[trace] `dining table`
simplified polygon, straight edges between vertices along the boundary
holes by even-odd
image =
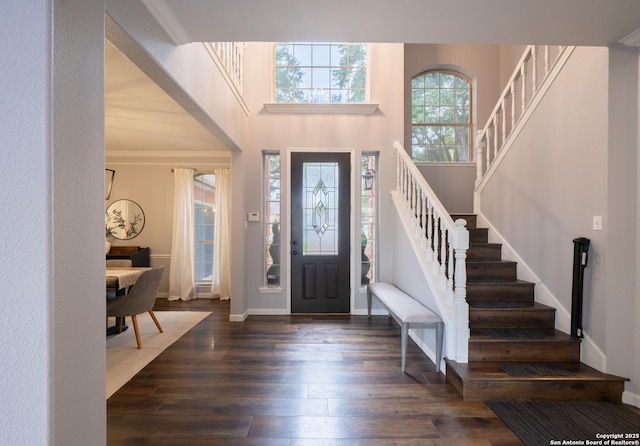
[[[142,273],[151,268],[145,267],[119,267],[115,268],[106,268],[106,297],[107,301],[114,299],[119,296],[126,295],[131,287],[133,286]],[[116,325],[107,328],[107,337],[118,333],[118,318],[116,318]],[[127,331],[128,327],[123,319],[122,324],[121,331]]]

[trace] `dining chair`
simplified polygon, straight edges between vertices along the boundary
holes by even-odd
[[[143,272],[132,287],[128,294],[121,296],[115,298],[107,301],[107,316],[115,316],[118,320],[118,333],[121,332],[123,317],[131,316],[138,348],[141,349],[141,344],[137,320],[137,315],[145,312],[149,313],[160,333],[164,333],[152,309],[154,305],[160,282],[164,270],[164,266],[150,269]]]

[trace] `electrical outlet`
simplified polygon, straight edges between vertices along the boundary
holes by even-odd
[[[602,231],[603,229],[603,223],[602,216],[593,216],[593,230],[596,231]]]

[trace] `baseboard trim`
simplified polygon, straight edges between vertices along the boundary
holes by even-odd
[[[638,394],[633,393],[629,391],[624,391],[622,395],[622,402],[626,404],[632,405],[636,407],[640,408],[640,395]]]
[[[229,321],[232,322],[241,322],[245,321],[249,314],[248,310],[241,314],[230,314],[229,317]]]
[[[420,337],[416,334],[414,328],[409,331],[409,336],[431,361],[435,363],[436,359],[436,355],[434,351],[424,343]],[[440,372],[446,376],[446,367],[445,358],[443,357],[441,361],[440,368]]]

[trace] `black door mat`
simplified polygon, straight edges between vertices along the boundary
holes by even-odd
[[[602,444],[620,444],[636,445],[640,443],[638,436],[640,432],[640,411],[630,406],[605,402],[589,401],[492,401],[486,403],[511,430],[528,446],[575,444],[587,444],[587,440],[594,442],[602,440]],[[607,439],[612,441],[607,443]]]

